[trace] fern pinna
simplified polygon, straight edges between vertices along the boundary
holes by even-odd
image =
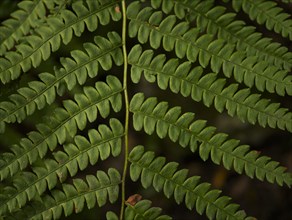
[[[287,191],[292,186],[291,167],[286,168],[291,150],[292,114],[289,101],[292,91],[292,53],[287,46],[292,38],[292,18],[285,8],[292,1],[244,0],[128,0],[21,0],[9,18],[3,18],[0,28],[0,141],[1,145],[0,168],[0,219],[43,219],[78,218],[75,212],[84,217],[89,209],[98,211],[98,218],[111,220],[124,219],[192,219],[202,215],[210,219],[251,219],[268,217],[238,205],[242,201],[225,195],[230,193],[227,188],[232,185],[227,177],[221,177],[222,186],[194,166],[200,163],[202,167],[219,166],[238,179],[246,177],[263,181],[250,180],[253,186],[259,184]],[[245,139],[241,139],[233,132],[223,131],[214,120],[214,115],[225,115],[226,120],[233,120],[249,129],[254,127],[260,132],[270,134],[276,131],[288,139],[282,146],[278,146],[286,156],[270,157],[268,152],[260,152]],[[180,213],[176,214],[168,207],[177,207]],[[97,218],[88,214],[87,219]],[[282,211],[283,219],[288,216]]]

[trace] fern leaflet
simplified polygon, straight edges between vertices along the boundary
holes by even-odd
[[[56,148],[58,143],[62,144],[66,141],[67,134],[73,137],[76,135],[78,129],[82,130],[86,127],[87,121],[92,122],[96,120],[98,111],[99,111],[99,115],[106,119],[110,112],[110,103],[114,111],[118,112],[122,106],[121,94],[122,90],[122,86],[119,80],[113,76],[107,76],[107,84],[103,82],[97,82],[95,88],[91,87],[84,87],[84,94],[76,94],[75,97],[76,102],[70,100],[64,101],[64,108],[57,108],[52,116],[46,119],[46,121],[37,125],[37,131],[30,132],[27,138],[23,138],[20,142],[20,144],[11,146],[11,151],[14,153],[3,153],[0,162],[0,177],[3,179],[13,175],[20,170],[22,170],[30,164],[34,163],[38,158],[42,158],[46,155],[48,148],[52,151]]]
[[[16,79],[20,76],[21,72],[26,72],[33,67],[39,66],[42,60],[47,60],[52,52],[58,51],[62,41],[65,45],[71,41],[73,33],[77,36],[81,36],[86,25],[89,31],[93,31],[97,29],[98,25],[98,18],[101,25],[106,25],[112,20],[120,20],[120,13],[116,13],[113,7],[117,4],[117,0],[112,0],[102,1],[103,5],[98,1],[94,1],[88,0],[87,2],[88,8],[84,6],[83,2],[79,1],[73,4],[72,7],[75,13],[68,10],[62,10],[61,15],[48,18],[46,22],[35,30],[35,34],[27,36],[24,40],[28,43],[16,46],[17,50],[5,53],[5,58],[0,58],[0,79],[4,84]]]
[[[292,95],[292,76],[288,75],[286,70],[279,70],[274,66],[269,66],[269,63],[265,61],[257,62],[257,56],[246,57],[244,53],[239,51],[234,51],[235,47],[233,44],[227,44],[224,40],[220,39],[213,40],[213,35],[205,34],[201,36],[199,28],[190,28],[188,22],[181,22],[176,25],[176,18],[173,14],[164,19],[160,11],[154,12],[151,7],[147,7],[140,10],[140,6],[139,2],[135,2],[128,6],[128,18],[131,20],[129,25],[130,29],[129,36],[138,38],[139,42],[143,44],[149,41],[152,48],[157,49],[161,44],[166,51],[170,51],[174,50],[179,59],[185,57],[193,63],[198,59],[201,66],[205,68],[209,63],[212,70],[217,74],[221,68],[226,77],[230,77],[234,75],[235,80],[240,83],[242,82],[249,87],[255,86],[260,91],[267,91],[271,93],[276,93],[283,96],[287,93],[288,95]]]
[[[265,156],[259,157],[259,153],[255,151],[250,151],[248,145],[239,145],[239,140],[227,139],[228,135],[223,133],[215,133],[216,127],[206,127],[206,121],[202,120],[193,121],[194,117],[194,113],[186,113],[181,115],[181,111],[180,107],[174,107],[168,110],[168,103],[164,102],[157,103],[157,98],[149,98],[144,101],[144,95],[141,93],[137,93],[131,101],[130,109],[134,114],[133,119],[133,123],[135,130],[140,131],[143,127],[147,134],[157,133],[160,138],[164,138],[168,135],[173,142],[178,142],[183,147],[189,146],[192,152],[195,152],[198,148],[198,142],[200,142],[199,147],[199,154],[202,159],[206,160],[211,156],[212,161],[216,164],[222,163],[225,168],[230,169],[233,167],[235,171],[240,174],[244,171],[249,177],[253,178],[255,177],[262,181],[265,178],[272,183],[276,182],[282,186],[284,182],[289,188],[292,184],[292,174],[285,172],[286,168],[279,166],[279,162],[271,161],[271,158]]]
[[[11,16],[12,18],[5,20],[0,28],[0,42],[1,40],[0,49],[0,55],[3,55],[6,51],[11,49],[17,43],[18,43],[21,38],[26,35],[30,32],[32,28],[36,28],[40,23],[42,21],[46,18],[46,10],[51,10],[55,7],[58,2],[51,0],[40,0],[34,1],[30,0],[26,0],[19,3],[18,6],[20,9],[12,13]]]
[[[234,9],[238,12],[242,8],[245,13],[247,13],[252,20],[256,20],[260,24],[265,24],[268,30],[273,30],[277,33],[281,34],[284,37],[286,37],[292,40],[292,20],[290,14],[284,13],[282,8],[276,7],[277,3],[272,1],[268,1],[258,0],[254,1],[248,0],[232,0],[232,5]]]
[[[185,19],[191,22],[195,21],[201,32],[206,32],[209,34],[217,35],[218,39],[223,39],[230,43],[236,44],[236,49],[244,52],[249,56],[257,56],[258,61],[265,60],[278,67],[283,68],[289,71],[292,66],[292,53],[288,51],[288,48],[282,46],[278,43],[274,42],[269,38],[264,38],[261,33],[255,31],[256,28],[252,26],[247,26],[245,22],[241,20],[235,20],[236,13],[227,13],[225,6],[214,6],[214,1],[212,0],[205,1],[199,0],[152,0],[151,3],[152,7],[156,9],[161,8],[165,14],[170,14],[173,9],[176,16],[181,19]]]
[[[140,177],[143,188],[147,188],[152,185],[157,192],[163,191],[164,195],[169,199],[173,194],[176,203],[180,204],[184,201],[187,208],[191,210],[195,208],[199,214],[203,215],[204,211],[210,220],[220,216],[220,219],[252,219],[247,217],[244,211],[238,210],[239,206],[229,202],[231,198],[224,196],[219,197],[222,191],[218,190],[210,190],[210,184],[206,183],[199,183],[200,176],[194,176],[187,178],[188,169],[177,170],[178,164],[179,163],[173,162],[166,163],[166,159],[163,157],[155,157],[154,152],[148,151],[144,153],[144,147],[140,145],[136,147],[131,151],[129,159],[131,163],[130,168],[130,173],[132,181],[137,181]]]
[[[45,160],[42,167],[38,167],[32,166],[33,173],[24,173],[24,175],[13,177],[14,187],[5,187],[0,195],[2,198],[0,204],[0,215],[2,215],[9,210],[10,212],[16,208],[20,208],[35,197],[35,195],[42,195],[47,189],[51,190],[55,187],[58,181],[64,182],[69,174],[72,177],[76,175],[79,170],[84,170],[87,166],[96,164],[99,159],[103,160],[107,159],[110,155],[117,156],[121,153],[121,138],[123,135],[123,125],[116,119],[111,119],[110,122],[111,129],[104,125],[100,125],[98,130],[89,130],[88,135],[90,140],[88,140],[82,136],[74,136],[75,144],[68,144],[64,145],[64,151],[59,151],[54,154],[54,159]]]
[[[171,220],[172,218],[166,215],[160,215],[161,211],[162,211],[161,208],[155,207],[151,207],[151,201],[147,200],[142,200],[133,205],[131,205],[127,203],[127,207],[125,212],[126,216],[125,220],[141,219],[142,220]]]
[[[52,104],[55,100],[55,98],[58,93],[58,89],[61,83],[64,82],[69,90],[73,89],[77,83],[83,85],[86,81],[88,76],[92,78],[97,76],[100,66],[105,70],[111,69],[113,65],[112,61],[119,66],[123,63],[122,53],[119,47],[121,46],[121,40],[119,36],[116,32],[110,32],[108,34],[109,40],[98,36],[94,38],[95,44],[89,43],[85,43],[84,46],[86,53],[79,50],[75,50],[71,52],[72,58],[61,58],[61,63],[63,67],[55,70],[55,74],[45,73],[38,74],[41,81],[32,81],[28,83],[28,87],[23,87],[18,89],[18,93],[13,94],[9,97],[10,101],[4,101],[0,103],[0,122],[1,126],[0,133],[3,133],[5,128],[5,123],[13,123],[16,121],[19,123],[25,119],[29,115],[33,114],[37,109],[39,110],[44,108],[46,104]]]
[[[194,101],[202,101],[208,108],[212,103],[218,112],[222,112],[225,108],[230,116],[237,115],[243,122],[247,121],[253,124],[257,122],[264,127],[269,126],[273,128],[278,127],[278,128],[292,132],[292,113],[287,110],[289,109],[280,108],[280,103],[272,103],[266,99],[261,99],[259,94],[251,93],[249,89],[238,89],[238,84],[232,84],[227,87],[225,84],[225,79],[218,79],[216,74],[211,73],[207,74],[203,74],[203,69],[199,67],[191,69],[191,63],[189,62],[179,63],[178,59],[171,59],[167,61],[165,55],[161,54],[154,57],[154,52],[151,50],[142,51],[142,47],[140,45],[136,45],[131,49],[129,56],[129,63],[132,65],[131,72],[132,81],[136,83],[140,81],[141,75],[143,72],[146,79],[150,83],[157,81],[158,87],[164,90],[169,87],[172,92],[176,93],[180,92],[184,97],[191,96]]]
[[[80,213],[84,208],[85,203],[90,210],[97,205],[100,207],[105,205],[108,199],[112,204],[117,200],[119,191],[119,185],[121,181],[121,178],[119,173],[116,169],[110,168],[106,174],[104,171],[97,171],[96,175],[86,175],[86,181],[82,179],[73,179],[73,184],[62,184],[62,190],[55,189],[51,191],[51,195],[46,195],[39,199],[35,201],[30,205],[25,207],[23,211],[19,211],[14,213],[7,217],[7,219],[33,219],[33,220],[50,218],[48,219],[59,219],[63,212],[65,216],[69,216],[73,213]]]

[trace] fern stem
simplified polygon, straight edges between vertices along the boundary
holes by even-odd
[[[121,191],[122,191],[121,205],[120,216],[120,220],[122,220],[124,215],[125,203],[125,192],[126,180],[128,164],[128,157],[129,153],[128,138],[129,118],[129,103],[127,87],[127,75],[128,61],[126,45],[126,36],[127,26],[126,21],[127,23],[126,10],[126,5],[125,0],[124,0],[120,3],[122,3],[122,14],[123,18],[122,29],[122,44],[124,64],[123,79],[124,96],[125,102],[125,125],[124,154],[124,165],[122,179],[122,187]]]

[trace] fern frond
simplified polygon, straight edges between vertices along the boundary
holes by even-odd
[[[236,13],[227,13],[225,7],[221,6],[214,6],[214,1],[190,0],[152,0],[151,3],[152,7],[156,9],[161,8],[164,13],[169,14],[173,10],[176,16],[181,19],[186,19],[190,21],[195,21],[201,32],[207,31],[207,33],[217,35],[219,39],[223,39],[230,43],[235,43],[237,50],[245,52],[249,56],[257,56],[258,61],[265,60],[279,68],[283,68],[290,71],[292,66],[292,53],[285,47],[278,43],[274,42],[269,38],[264,38],[261,33],[255,31],[256,28],[252,26],[247,26],[244,21],[235,19]]]
[[[112,211],[108,211],[106,214],[106,220],[119,220],[118,216]]]
[[[246,57],[244,53],[240,51],[234,51],[235,45],[227,43],[221,39],[213,40],[213,35],[206,34],[199,36],[200,28],[190,28],[189,22],[181,22],[176,25],[176,16],[170,15],[164,19],[160,11],[154,12],[151,7],[146,7],[140,10],[141,6],[139,2],[135,2],[128,6],[127,15],[130,20],[129,27],[129,37],[137,37],[140,43],[146,43],[148,40],[152,48],[157,49],[161,44],[166,51],[170,51],[174,50],[179,59],[186,56],[189,61],[194,62],[198,59],[199,63],[204,67],[210,66],[213,72],[218,73],[221,68],[226,77],[231,77],[232,74],[237,82],[242,82],[249,87],[255,86],[260,91],[267,91],[271,93],[276,93],[283,96],[287,93],[288,95],[292,95],[292,76],[288,75],[286,70],[280,70],[274,66],[269,66],[269,63],[265,61],[257,62],[257,56]]]
[[[21,38],[29,33],[31,29],[36,27],[40,21],[45,19],[46,15],[46,10],[52,10],[56,6],[55,1],[49,0],[40,0],[34,1],[30,0],[26,0],[18,3],[19,10],[12,13],[10,18],[2,22],[2,26],[0,26],[0,55],[3,55],[6,51],[11,49]]]
[[[251,93],[249,89],[238,89],[239,85],[237,84],[232,84],[228,86],[225,86],[226,80],[221,78],[217,79],[217,74],[211,73],[203,75],[203,68],[198,67],[191,69],[191,62],[185,62],[180,64],[178,59],[171,59],[166,61],[165,55],[161,54],[154,57],[154,50],[148,50],[142,51],[142,47],[140,45],[136,45],[131,50],[129,54],[129,62],[132,66],[131,71],[131,77],[133,82],[136,83],[140,81],[141,75],[143,73],[147,81],[152,83],[156,81],[159,88],[164,90],[169,87],[172,92],[177,93],[181,93],[184,97],[191,96],[194,101],[202,101],[208,108],[212,103],[217,111],[222,112],[225,108],[230,116],[236,115],[243,122],[247,121],[253,124],[257,122],[263,127],[269,126],[273,128],[278,127],[278,128],[292,132],[292,113],[287,111],[289,109],[281,108],[279,103],[272,103],[267,99],[261,99],[260,94]]]
[[[119,0],[95,1],[87,0],[88,9],[85,5],[83,1],[79,1],[72,4],[73,12],[65,9],[60,12],[60,16],[53,16],[48,18],[45,23],[35,30],[35,34],[23,38],[23,41],[28,43],[16,46],[16,51],[12,51],[5,53],[5,58],[0,58],[0,79],[3,84],[7,83],[19,77],[22,72],[27,72],[30,68],[39,66],[42,60],[47,60],[50,56],[51,52],[54,52],[58,50],[62,42],[67,45],[71,40],[73,35],[80,36],[84,32],[85,24],[90,32],[97,29],[99,23],[103,25],[108,24],[111,20],[119,20],[121,16],[121,13],[117,13],[114,8]]]
[[[0,103],[0,124],[4,124],[0,128],[0,133],[4,132],[6,122],[7,123],[22,122],[26,117],[34,113],[37,109],[39,110],[43,108],[48,104],[52,104],[55,100],[57,94],[57,89],[61,82],[65,82],[69,90],[73,89],[77,83],[83,85],[86,81],[88,76],[92,78],[98,74],[100,65],[105,70],[112,69],[113,63],[119,66],[122,65],[123,61],[122,53],[120,48],[121,44],[121,37],[115,32],[108,32],[108,39],[97,36],[94,39],[95,44],[91,43],[86,43],[82,46],[85,48],[86,53],[80,50],[71,51],[71,58],[61,58],[61,63],[64,68],[56,69],[54,74],[44,73],[39,74],[41,81],[32,81],[28,83],[28,87],[22,87],[14,94],[9,97],[10,101],[5,101]]]
[[[222,219],[247,219],[245,212],[241,210],[238,210],[239,205],[230,203],[231,198],[224,196],[220,197],[221,191],[219,190],[212,190],[209,183],[199,183],[200,177],[198,176],[194,176],[187,178],[188,171],[187,169],[177,170],[178,164],[179,163],[173,162],[166,163],[166,159],[163,157],[155,157],[154,152],[149,151],[144,152],[144,146],[136,146],[131,152],[129,156],[129,161],[131,162],[130,169],[130,176],[133,181],[141,180],[141,183],[144,188],[148,188],[152,185],[157,192],[163,191],[164,195],[168,198],[174,196],[175,201],[179,204],[184,201],[187,208],[191,210],[195,208],[198,213],[202,215],[204,211],[209,219],[219,218]]]
[[[110,168],[106,174],[104,171],[97,171],[96,175],[86,175],[86,180],[80,179],[73,179],[73,184],[62,184],[62,190],[55,189],[51,191],[51,195],[46,195],[37,201],[33,202],[30,206],[26,206],[22,211],[15,212],[5,218],[8,219],[29,219],[33,220],[44,219],[59,219],[63,213],[67,217],[74,213],[80,213],[86,204],[88,209],[92,209],[97,205],[100,207],[104,206],[107,202],[113,203],[117,200],[119,193],[119,185],[121,182],[121,177],[119,173],[116,169]]]
[[[292,20],[290,14],[284,13],[282,8],[277,7],[277,3],[272,1],[256,0],[232,0],[232,6],[237,13],[241,9],[249,15],[250,19],[255,21],[260,24],[264,24],[268,30],[272,30],[291,40],[292,40]]]
[[[21,139],[19,143],[10,147],[11,153],[3,153],[0,162],[0,179],[3,179],[13,175],[20,170],[23,170],[25,167],[34,162],[39,158],[43,158],[47,152],[48,148],[52,151],[56,148],[58,143],[63,144],[69,134],[73,138],[76,134],[78,129],[82,130],[86,127],[87,121],[92,122],[96,120],[98,114],[105,119],[110,113],[110,105],[115,112],[121,111],[122,103],[122,99],[121,92],[123,89],[119,80],[113,76],[107,76],[107,84],[103,82],[97,82],[95,88],[91,87],[84,87],[84,93],[75,95],[75,102],[71,100],[67,100],[63,102],[64,108],[56,108],[51,117],[47,118],[44,122],[36,125],[37,131],[30,132],[26,138]]]
[[[64,182],[69,174],[72,177],[76,175],[79,170],[83,170],[89,166],[89,164],[93,165],[96,164],[99,159],[103,160],[107,159],[110,155],[116,156],[120,155],[122,142],[121,139],[124,134],[123,131],[123,125],[116,119],[110,119],[110,128],[105,125],[99,125],[98,130],[93,129],[88,131],[89,140],[88,140],[82,136],[75,136],[74,140],[75,144],[68,144],[64,145],[64,151],[59,151],[54,154],[54,159],[45,160],[42,167],[38,167],[32,166],[33,173],[26,172],[19,176],[13,177],[14,187],[9,186],[3,189],[0,195],[2,198],[0,202],[0,215],[2,215],[9,211],[23,207],[26,203],[34,198],[36,194],[41,196],[47,189],[52,190],[59,181]]]
[[[206,126],[206,121],[202,120],[194,120],[194,113],[187,113],[181,114],[181,107],[175,107],[168,109],[168,102],[162,102],[158,103],[156,98],[149,98],[144,101],[144,96],[142,93],[138,93],[132,98],[130,106],[130,111],[133,112],[133,121],[134,129],[138,131],[144,129],[145,132],[150,135],[156,132],[160,138],[164,138],[168,135],[173,142],[178,142],[183,147],[189,146],[192,152],[195,152],[199,147],[199,156],[205,161],[210,157],[215,164],[221,164],[228,170],[232,168],[239,174],[245,172],[247,176],[258,179],[263,181],[265,179],[271,183],[276,183],[282,186],[284,182],[289,188],[292,184],[292,174],[287,172],[285,167],[279,166],[278,162],[272,161],[268,156],[259,156],[259,152],[255,151],[251,151],[249,145],[239,145],[239,141],[234,139],[228,139],[228,135],[223,133],[215,133],[216,128],[211,126]]]
[[[142,200],[133,205],[126,203],[127,205],[127,207],[125,211],[125,220],[132,220],[136,219],[143,220],[169,220],[173,219],[169,216],[165,215],[161,215],[161,208],[155,207],[151,207],[152,202],[149,200]]]

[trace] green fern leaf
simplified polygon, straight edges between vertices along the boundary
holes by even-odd
[[[120,154],[121,148],[121,138],[123,135],[123,125],[116,119],[111,119],[110,122],[111,129],[104,125],[100,125],[98,130],[89,130],[88,135],[90,140],[88,140],[82,136],[74,136],[75,144],[70,144],[64,145],[64,151],[59,151],[54,154],[54,159],[44,161],[43,167],[32,167],[33,173],[25,173],[24,175],[13,178],[14,184],[14,189],[8,185],[8,189],[4,189],[4,193],[1,193],[1,197],[3,198],[0,203],[0,215],[2,215],[9,210],[10,212],[16,208],[21,208],[27,202],[33,199],[37,192],[37,195],[42,195],[47,189],[51,190],[55,187],[58,181],[64,182],[70,174],[71,178],[76,175],[79,170],[84,170],[87,166],[96,164],[99,159],[103,160],[107,159],[110,155],[117,156]],[[5,191],[10,193],[6,194],[5,195]],[[28,183],[24,185],[23,183]]]
[[[209,219],[214,219],[217,215],[222,219],[247,219],[245,212],[238,210],[239,206],[238,205],[229,203],[230,198],[225,196],[219,197],[222,191],[218,190],[210,190],[210,184],[206,183],[199,183],[200,176],[194,176],[187,178],[187,170],[178,170],[177,172],[178,163],[174,162],[165,163],[166,162],[164,157],[155,157],[154,152],[148,151],[144,152],[144,146],[136,146],[131,152],[129,156],[129,161],[131,162],[130,169],[130,176],[133,181],[140,179],[143,187],[148,188],[151,184],[157,192],[163,191],[163,192],[167,198],[174,196],[175,201],[179,204],[184,201],[187,208],[191,210],[195,208],[199,214],[203,214],[205,212]]]
[[[138,93],[132,98],[130,106],[130,110],[134,113],[133,118],[133,123],[135,130],[139,131],[144,128],[145,132],[150,135],[156,132],[160,138],[164,138],[168,135],[172,142],[178,142],[183,147],[189,146],[193,153],[199,148],[199,156],[205,161],[210,157],[215,164],[221,164],[227,169],[235,168],[233,169],[240,174],[244,171],[249,177],[253,178],[255,177],[260,180],[266,179],[273,184],[275,182],[282,186],[284,182],[289,188],[292,184],[292,174],[285,172],[286,168],[279,166],[279,162],[271,161],[271,158],[264,156],[260,157],[258,152],[249,150],[249,146],[245,145],[239,145],[239,141],[232,139],[227,139],[228,135],[223,133],[215,133],[216,128],[206,126],[206,121],[200,120],[193,121],[194,117],[194,113],[186,113],[181,115],[181,111],[180,107],[175,107],[168,110],[168,103],[164,102],[157,103],[157,98],[149,98],[144,101],[144,96],[142,93]]]
[[[118,220],[119,219],[117,215],[113,212],[112,211],[108,211],[106,214],[106,219],[109,220]]]
[[[234,10],[238,12],[242,8],[245,13],[247,13],[252,20],[256,20],[260,24],[264,24],[268,30],[273,30],[277,33],[281,34],[284,37],[286,37],[292,40],[292,20],[290,14],[284,13],[282,8],[278,7],[276,2],[259,0],[254,1],[248,0],[233,0],[232,3]]]
[[[0,175],[1,179],[6,178],[25,168],[29,164],[31,164],[39,158],[43,158],[47,152],[48,148],[52,151],[56,148],[58,143],[62,144],[66,141],[67,134],[73,137],[76,135],[78,129],[83,130],[86,126],[87,121],[92,122],[96,120],[98,110],[100,115],[104,118],[108,116],[110,112],[110,103],[114,111],[118,112],[122,106],[121,94],[122,86],[119,80],[113,76],[107,76],[107,84],[103,82],[97,82],[95,88],[91,87],[84,87],[84,94],[76,94],[75,97],[76,102],[70,100],[64,101],[64,108],[57,108],[52,116],[46,119],[45,122],[37,125],[37,131],[28,133],[28,137],[21,140],[19,145],[14,145],[10,148],[13,153],[4,153],[0,161]]]
[[[208,108],[212,103],[218,112],[222,112],[225,108],[230,116],[237,115],[243,122],[247,121],[253,124],[257,122],[264,127],[269,126],[273,128],[277,127],[281,129],[286,129],[292,133],[292,113],[286,111],[289,109],[280,108],[280,103],[271,103],[270,100],[265,99],[261,99],[259,94],[251,93],[249,89],[238,89],[238,84],[232,84],[227,87],[225,85],[225,79],[218,79],[216,74],[211,73],[207,74],[203,74],[203,69],[200,67],[191,68],[191,62],[185,62],[180,64],[178,59],[171,59],[166,61],[166,56],[161,54],[154,57],[154,51],[150,50],[142,51],[142,47],[139,45],[135,45],[129,53],[129,62],[132,66],[131,71],[131,77],[133,82],[136,83],[140,81],[142,72],[146,80],[151,83],[157,81],[158,87],[164,90],[169,87],[172,92],[177,93],[181,93],[184,97],[191,96],[194,101],[202,101]]]
[[[127,207],[125,211],[125,220],[132,220],[136,219],[147,220],[171,220],[172,218],[166,215],[160,215],[161,211],[162,211],[161,208],[155,207],[151,207],[151,204],[152,202],[148,200],[142,200],[133,205],[131,205],[127,203]]]
[[[111,69],[113,65],[112,61],[119,66],[123,63],[122,53],[119,47],[121,46],[121,40],[119,36],[116,32],[110,32],[108,35],[108,40],[101,37],[94,37],[95,44],[89,43],[85,43],[84,46],[86,53],[79,50],[71,51],[72,58],[61,58],[61,62],[64,68],[56,69],[54,75],[49,73],[43,73],[39,74],[41,81],[33,81],[28,83],[28,87],[25,87],[18,89],[18,93],[9,96],[10,101],[5,101],[0,103],[0,123],[4,124],[7,123],[21,122],[28,116],[33,114],[37,109],[39,110],[44,108],[46,104],[52,104],[55,100],[57,94],[57,90],[61,83],[64,82],[69,90],[73,89],[77,83],[83,85],[86,81],[88,76],[92,78],[98,74],[100,65],[105,70]],[[4,129],[0,129],[0,133],[4,133]]]
[[[41,199],[37,200],[29,206],[26,206],[23,211],[13,213],[13,214],[7,217],[7,219],[49,219],[59,219],[63,212],[66,217],[72,214],[81,212],[84,208],[86,203],[89,210],[96,206],[96,203],[100,207],[105,205],[108,202],[113,203],[117,200],[119,192],[119,185],[121,182],[121,178],[119,173],[116,169],[110,168],[106,174],[104,171],[97,171],[96,175],[86,175],[86,181],[82,179],[73,179],[73,184],[62,184],[62,190],[55,189],[51,191],[51,195],[44,195]]]
[[[182,58],[186,56],[189,61],[194,62],[198,60],[201,65],[205,68],[210,62],[212,70],[217,74],[220,67],[225,75],[230,78],[232,74],[238,83],[244,82],[249,87],[255,86],[260,91],[267,91],[272,93],[276,93],[283,96],[287,93],[288,95],[292,95],[292,77],[288,75],[286,70],[279,70],[274,66],[269,66],[269,62],[263,61],[256,63],[257,56],[245,57],[245,53],[238,51],[234,51],[234,45],[226,43],[224,40],[220,39],[213,40],[213,35],[206,34],[199,36],[200,31],[199,28],[190,28],[188,22],[182,22],[176,25],[176,17],[171,15],[162,20],[161,11],[154,12],[152,8],[147,7],[140,10],[141,6],[139,2],[135,2],[128,6],[127,16],[130,20],[130,28],[129,37],[137,37],[140,43],[145,43],[149,41],[152,48],[157,49],[161,44],[166,51],[170,51],[174,50],[178,57]],[[160,20],[156,19],[153,23],[154,18],[160,17]]]
[[[5,58],[0,58],[0,79],[3,83],[7,83],[18,78],[22,72],[26,72],[33,67],[36,67],[40,65],[41,60],[47,60],[52,52],[58,51],[62,40],[63,44],[67,44],[71,41],[73,34],[80,37],[84,30],[85,24],[90,32],[96,30],[99,18],[100,24],[104,25],[110,23],[110,16],[112,20],[119,20],[122,14],[114,12],[114,7],[117,3],[117,1],[111,0],[99,2],[100,1],[87,1],[88,8],[84,6],[83,2],[79,1],[71,5],[75,13],[68,10],[62,10],[60,16],[56,16],[48,18],[45,24],[40,26],[35,30],[36,34],[25,37],[24,40],[28,44],[21,44],[16,47],[16,51],[5,53]],[[90,13],[90,17],[86,15]]]
[[[11,18],[5,20],[0,28],[0,55],[3,55],[6,51],[11,49],[21,38],[29,33],[31,28],[36,28],[40,22],[46,18],[46,10],[51,10],[55,7],[57,2],[50,0],[40,0],[34,1],[30,0],[26,0],[19,3],[18,4],[19,9],[11,14]]]
[[[288,48],[282,46],[278,43],[272,42],[272,39],[268,38],[263,38],[261,33],[255,31],[256,28],[252,26],[247,26],[245,22],[241,20],[235,20],[236,13],[227,13],[225,7],[221,6],[214,6],[214,0],[207,1],[197,0],[152,0],[151,3],[152,7],[156,9],[162,9],[164,13],[168,14],[174,12],[177,17],[191,22],[195,21],[201,32],[206,32],[209,34],[217,35],[218,38],[226,40],[227,42],[236,44],[236,49],[244,52],[249,56],[257,56],[258,61],[264,60],[280,68],[283,68],[289,71],[292,66],[292,53],[288,51]]]

